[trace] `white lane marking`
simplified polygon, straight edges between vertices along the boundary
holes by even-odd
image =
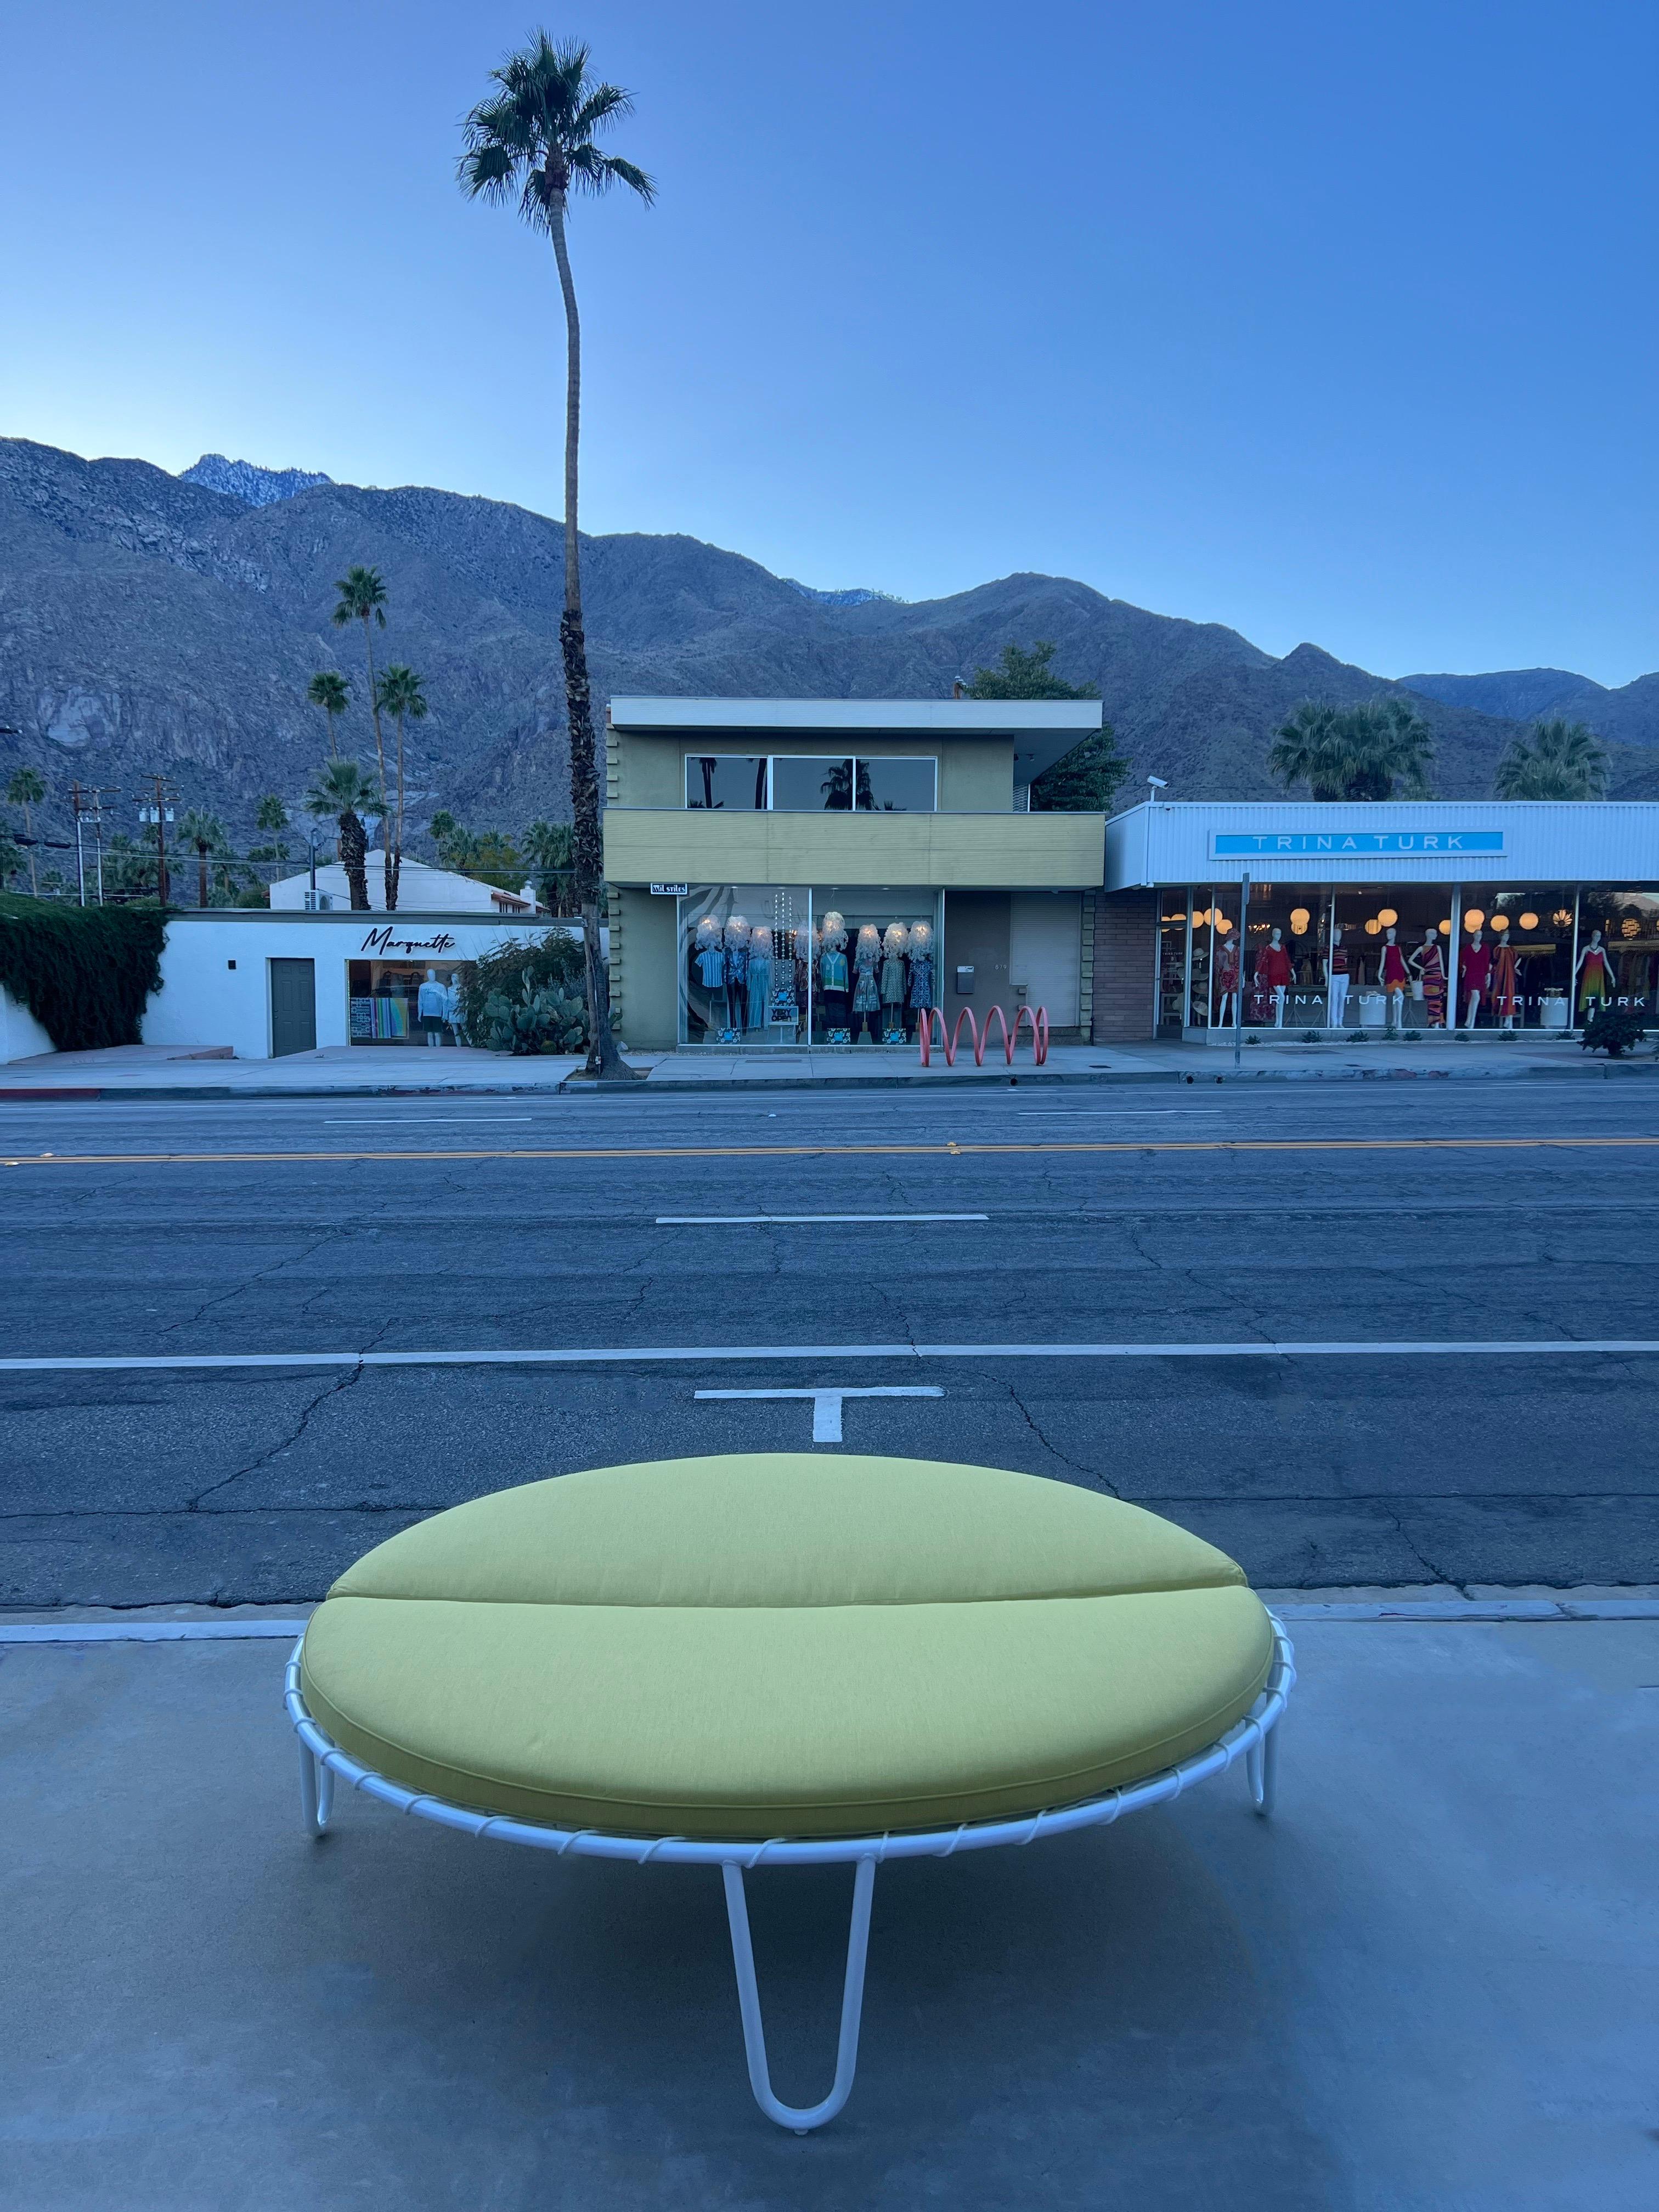
[[[0,1625],[0,1644],[64,1644],[89,1642],[160,1642],[266,1638],[294,1641],[306,1630],[306,1619],[263,1619],[227,1621],[28,1623]]]
[[[447,1126],[451,1127],[494,1127],[527,1124],[533,1118],[526,1115],[476,1115],[465,1117],[428,1116],[413,1113],[402,1115],[362,1115],[349,1117],[325,1117],[322,1126],[344,1127],[401,1127]]]
[[[848,1398],[941,1398],[945,1394],[941,1388],[928,1386],[882,1386],[842,1389],[699,1389],[693,1394],[696,1400],[811,1400],[813,1407],[812,1437],[813,1443],[840,1443],[842,1439],[842,1401]]]
[[[1411,1358],[1459,1356],[1644,1356],[1659,1354],[1659,1340],[1291,1340],[1249,1342],[1000,1343],[887,1343],[488,1349],[434,1349],[0,1358],[0,1373],[205,1370],[219,1370],[655,1363],[699,1364],[822,1360],[1007,1359],[1279,1358],[1365,1355]]]
[[[732,1216],[684,1217],[655,1217],[656,1225],[742,1225],[769,1224],[951,1223],[988,1222],[989,1215],[982,1212],[919,1212],[889,1214],[860,1213],[780,1215],[775,1213]]]

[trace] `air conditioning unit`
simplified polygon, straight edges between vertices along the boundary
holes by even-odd
[[[307,888],[303,896],[305,911],[313,912],[325,912],[333,910],[333,895],[325,891]]]

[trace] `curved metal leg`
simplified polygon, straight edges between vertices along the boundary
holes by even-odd
[[[791,2107],[776,2098],[771,2088],[742,1870],[735,1863],[724,1863],[722,1869],[748,2068],[753,2094],[762,2111],[778,2125],[804,2135],[838,2115],[850,2095],[856,2064],[875,1868],[875,1859],[863,1856],[856,1864],[836,2071],[830,2093],[811,2107]]]
[[[326,1829],[331,1808],[334,1778],[331,1770],[322,1764],[302,1741],[299,1741],[300,1772],[302,1819],[307,1834],[314,1838],[321,1835]]]
[[[1261,1817],[1270,1817],[1275,1807],[1278,1730],[1277,1725],[1249,1748],[1246,1755],[1247,1772],[1254,1808]]]

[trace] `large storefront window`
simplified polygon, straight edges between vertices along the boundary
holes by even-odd
[[[1583,892],[1570,884],[1518,890],[1440,885],[1253,885],[1241,943],[1237,884],[1164,894],[1160,919],[1159,1024],[1184,1027],[1380,1034],[1465,1030],[1562,1030],[1578,1025],[1599,992],[1651,1002],[1659,973],[1659,895],[1632,891]]]
[[[349,1037],[353,1045],[457,1045],[459,1018],[456,963],[355,960],[348,962]]]
[[[912,1041],[923,1012],[940,1001],[939,894],[922,889],[819,886],[813,892],[816,969],[811,1036],[816,1044],[853,1044],[866,1041],[896,1046]]]
[[[935,891],[900,888],[727,885],[701,887],[678,902],[680,1042],[730,1046],[902,1044],[913,1041],[922,1012],[937,1003],[939,901]]]

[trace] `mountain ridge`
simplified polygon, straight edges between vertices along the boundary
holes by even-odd
[[[474,824],[507,827],[567,813],[567,757],[557,627],[562,590],[562,526],[524,507],[413,485],[379,490],[321,479],[259,501],[131,459],[94,460],[16,438],[0,441],[0,763],[37,765],[54,789],[45,817],[61,824],[70,777],[134,793],[139,777],[158,770],[246,836],[258,794],[274,788],[293,805],[325,750],[323,720],[304,699],[311,674],[337,666],[358,695],[341,740],[362,757],[372,754],[358,636],[333,629],[334,580],[358,561],[382,569],[391,601],[376,653],[420,669],[433,712],[408,734],[415,818],[441,804]],[[1008,642],[1053,639],[1067,678],[1097,684],[1136,779],[1156,771],[1179,797],[1272,797],[1265,756],[1273,729],[1308,695],[1346,701],[1408,690],[1305,644],[1277,659],[1227,626],[1155,614],[1071,579],[1021,571],[933,601],[909,603],[864,592],[812,594],[744,556],[687,536],[622,532],[583,539],[585,597],[596,703],[615,694],[942,697]],[[1437,741],[1437,787],[1445,798],[1483,797],[1516,720],[1418,692]],[[1603,696],[1614,720],[1615,789],[1659,781],[1657,675]]]

